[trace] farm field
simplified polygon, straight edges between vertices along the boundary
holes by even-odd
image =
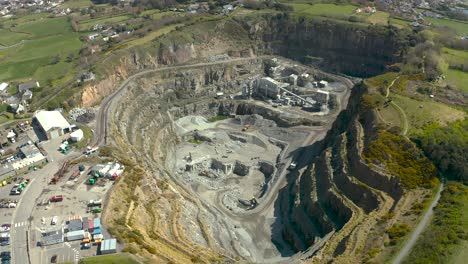
[[[94,25],[98,24],[115,23],[124,21],[129,19],[129,15],[120,15],[116,16],[111,16],[98,18],[94,19],[84,20],[79,22],[79,30],[82,31],[87,31],[91,30]]]
[[[69,0],[71,1],[64,2],[61,6],[61,7],[66,8],[80,8],[90,6],[92,4],[90,0]]]
[[[357,7],[350,5],[345,5],[323,4],[314,4],[314,5],[299,3],[286,3],[294,8],[295,13],[300,14],[316,16],[344,16],[353,14]]]
[[[31,35],[31,38],[34,38],[54,35],[63,34],[71,31],[71,27],[69,21],[68,23],[68,18],[64,17],[60,17],[58,18],[50,18],[42,19],[37,21],[25,23],[19,25],[11,29],[12,31]]]
[[[446,74],[446,82],[451,85],[455,86],[458,89],[463,91],[468,92],[468,73],[459,70],[453,69],[449,69]]]
[[[12,32],[8,30],[4,29],[0,29],[0,46],[2,46],[6,47],[20,43],[21,41],[29,38],[30,37],[28,34],[22,33]]]
[[[447,27],[453,29],[457,34],[462,35],[468,35],[468,23],[461,22],[453,20],[444,19],[428,18],[424,18],[426,19],[434,25],[432,26],[439,27]]]
[[[34,78],[42,83],[49,80],[60,78],[68,73],[72,68],[72,63],[64,61],[69,54],[77,55],[83,44],[79,39],[80,34],[72,32],[71,24],[66,17],[54,18],[47,18],[43,16],[31,15],[7,21],[18,25],[10,28],[7,26],[2,30],[8,34],[0,35],[0,43],[4,45],[8,43],[11,47],[0,49],[0,78],[2,81],[23,80]],[[22,43],[21,40],[27,40]]]
[[[370,23],[375,24],[384,24],[384,25],[388,23],[389,15],[389,13],[380,11],[377,11],[377,12],[367,17],[367,21]]]
[[[409,129],[408,131],[410,135],[420,132],[423,127],[428,124],[435,122],[437,122],[443,125],[459,120],[464,119],[466,116],[465,112],[456,109],[448,106],[444,104],[433,101],[429,99],[425,100],[417,100],[409,98],[404,96],[396,95],[392,95],[391,97],[395,104],[402,108],[406,115],[408,119]]]

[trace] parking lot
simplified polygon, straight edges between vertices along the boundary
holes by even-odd
[[[65,238],[63,243],[45,246],[39,245],[44,232],[66,229],[69,218],[74,217],[89,218],[100,217],[100,209],[93,213],[88,209],[88,201],[93,200],[102,200],[114,182],[103,178],[92,186],[88,184],[88,172],[94,163],[73,164],[68,167],[56,184],[50,184],[53,177],[62,167],[65,162],[84,156],[82,151],[71,150],[66,154],[59,152],[58,148],[62,141],[67,138],[67,134],[60,137],[40,144],[41,152],[46,154],[48,163],[37,168],[26,170],[20,173],[16,173],[9,168],[10,172],[0,177],[5,186],[0,187],[0,206],[11,202],[16,205],[11,208],[0,208],[0,224],[11,224],[9,244],[5,241],[0,247],[0,252],[11,251],[12,263],[29,263],[28,254],[32,263],[50,263],[52,258],[57,258],[57,262],[78,262],[79,258],[96,255],[98,246],[93,244],[89,249],[82,249],[81,240],[67,242]],[[17,136],[17,141],[9,146],[13,150],[31,140],[24,132]],[[19,195],[12,195],[11,190],[15,188],[15,184],[20,185],[20,181],[25,183],[20,186],[24,187]],[[53,195],[63,195],[63,200],[55,203],[48,202]],[[110,238],[109,232],[102,226],[102,234],[105,240]],[[6,162],[0,166],[0,170],[7,170],[6,166],[11,167],[10,162]],[[51,221],[55,215],[57,222],[52,226]],[[78,165],[85,169],[80,173]]]

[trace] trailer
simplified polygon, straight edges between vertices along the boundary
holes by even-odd
[[[93,222],[94,226],[94,229],[101,228],[101,219],[99,218],[94,218]]]
[[[75,230],[77,231],[72,231],[67,233],[66,235],[67,241],[70,241],[81,240],[85,238],[85,231],[83,230]]]

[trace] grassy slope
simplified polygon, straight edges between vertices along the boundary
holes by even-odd
[[[404,96],[398,95],[392,95],[392,98],[396,104],[402,108],[405,112],[408,119],[409,127],[409,134],[421,132],[421,128],[430,123],[437,122],[443,125],[458,120],[465,118],[466,114],[462,111],[460,111],[441,103],[435,102],[429,99],[420,101],[409,98]],[[421,109],[420,106],[424,106]]]
[[[119,16],[114,16],[104,17],[93,19],[82,21],[79,24],[79,30],[82,31],[86,31],[91,29],[94,25],[98,24],[115,23],[124,21],[129,19],[129,16],[125,15],[121,15]]]
[[[86,258],[82,259],[80,263],[87,264],[138,264],[139,262],[137,261],[132,257],[128,254],[114,254],[116,255],[99,256]]]
[[[345,5],[323,4],[314,4],[314,5],[298,3],[287,3],[294,8],[295,13],[299,14],[317,16],[334,16],[351,15],[356,9],[356,7],[351,5]]]
[[[18,26],[10,28],[22,36],[27,36],[28,41],[17,46],[4,50],[0,51],[0,79],[4,80],[25,79],[34,78],[43,81],[58,78],[67,74],[73,65],[64,61],[65,57],[71,54],[77,54],[82,45],[78,34],[73,33],[68,19],[64,17],[56,18],[48,18],[32,16],[27,16],[14,20],[14,23],[19,23]],[[58,55],[60,59],[58,64],[51,64],[52,58]]]
[[[377,12],[369,16],[368,16],[367,20],[369,23],[376,24],[387,24],[389,17],[389,13],[380,11],[377,11]]]
[[[22,33],[12,32],[8,30],[2,29],[0,29],[0,45],[5,46],[10,46],[18,43],[23,40],[28,39],[30,36],[28,34]]]
[[[65,2],[60,6],[63,8],[78,8],[87,7],[91,5],[92,4],[90,0],[70,0],[66,2]]]
[[[447,27],[452,29],[456,31],[457,34],[462,35],[468,35],[468,23],[466,23],[458,21],[445,19],[440,19],[432,18],[426,17],[428,18],[424,18],[428,21],[431,22],[434,27]]]
[[[429,225],[418,240],[416,244],[408,256],[403,262],[415,264],[416,263],[466,263],[467,249],[468,243],[467,239],[468,221],[468,188],[460,183],[449,183],[443,193],[441,199],[434,212],[434,217]]]

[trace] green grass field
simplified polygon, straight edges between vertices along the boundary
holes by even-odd
[[[375,24],[382,24],[386,25],[388,21],[389,17],[389,13],[380,11],[377,11],[377,12],[367,17],[367,21],[370,23]]]
[[[433,101],[429,99],[420,101],[409,98],[404,96],[396,95],[391,94],[391,97],[395,104],[402,108],[405,113],[408,120],[409,127],[408,134],[414,134],[420,132],[423,127],[428,124],[435,122],[437,122],[443,125],[452,122],[459,120],[464,119],[466,116],[465,112],[455,109],[444,104]]]
[[[8,80],[26,78],[36,74],[36,72],[44,74],[40,76],[36,76],[38,79],[43,80],[50,78],[50,76],[60,74],[70,67],[62,63],[52,64],[53,56],[59,56],[61,62],[70,53],[77,53],[82,45],[78,35],[72,33],[70,34],[53,36],[30,41],[23,44],[18,47],[11,50],[9,55],[2,60],[2,64],[0,64],[0,79],[4,80]],[[49,70],[56,70],[59,72],[53,72]]]
[[[57,18],[49,18],[27,23],[21,24],[16,27],[12,28],[12,31],[24,33],[29,34],[34,38],[54,35],[63,34],[71,31],[71,27],[69,21],[68,23],[68,18],[64,17]]]
[[[139,262],[138,262],[128,254],[116,254],[114,255],[100,256],[85,258],[80,260],[80,263],[87,264],[139,264]]]
[[[119,16],[107,17],[103,17],[99,18],[86,20],[80,21],[79,26],[79,30],[82,31],[86,31],[91,30],[94,25],[99,24],[104,25],[102,24],[111,23],[115,23],[124,21],[129,19],[129,16],[125,15],[121,15]]]
[[[60,6],[63,8],[78,8],[87,7],[91,5],[92,4],[90,0],[70,0],[65,2]]]
[[[459,21],[444,19],[428,18],[424,18],[428,21],[432,23],[434,27],[447,27],[453,29],[457,34],[462,35],[468,35],[468,23],[461,22]]]
[[[461,50],[457,50],[444,47],[442,50],[443,57],[449,64],[450,65],[459,65],[464,63],[468,61],[468,51]]]
[[[395,26],[399,28],[403,28],[408,27],[410,22],[408,22],[408,21],[396,18],[390,18],[390,23]]]
[[[453,69],[449,69],[446,73],[446,82],[451,85],[458,89],[463,91],[468,92],[468,73],[459,70]]]
[[[12,32],[8,30],[2,29],[0,29],[0,45],[3,46],[9,46],[14,45],[18,43],[23,40],[30,38],[30,35],[23,33]]]
[[[350,5],[345,5],[323,4],[314,4],[314,5],[299,3],[286,3],[294,8],[294,12],[301,15],[322,16],[335,16],[339,17],[346,16],[353,14],[357,7]]]
[[[458,89],[465,91],[468,91],[468,73],[455,69],[449,69],[446,73],[446,79],[447,83],[453,86]],[[451,66],[457,66],[462,65],[468,61],[468,51],[458,50],[443,47],[442,51],[442,55],[446,62]]]

